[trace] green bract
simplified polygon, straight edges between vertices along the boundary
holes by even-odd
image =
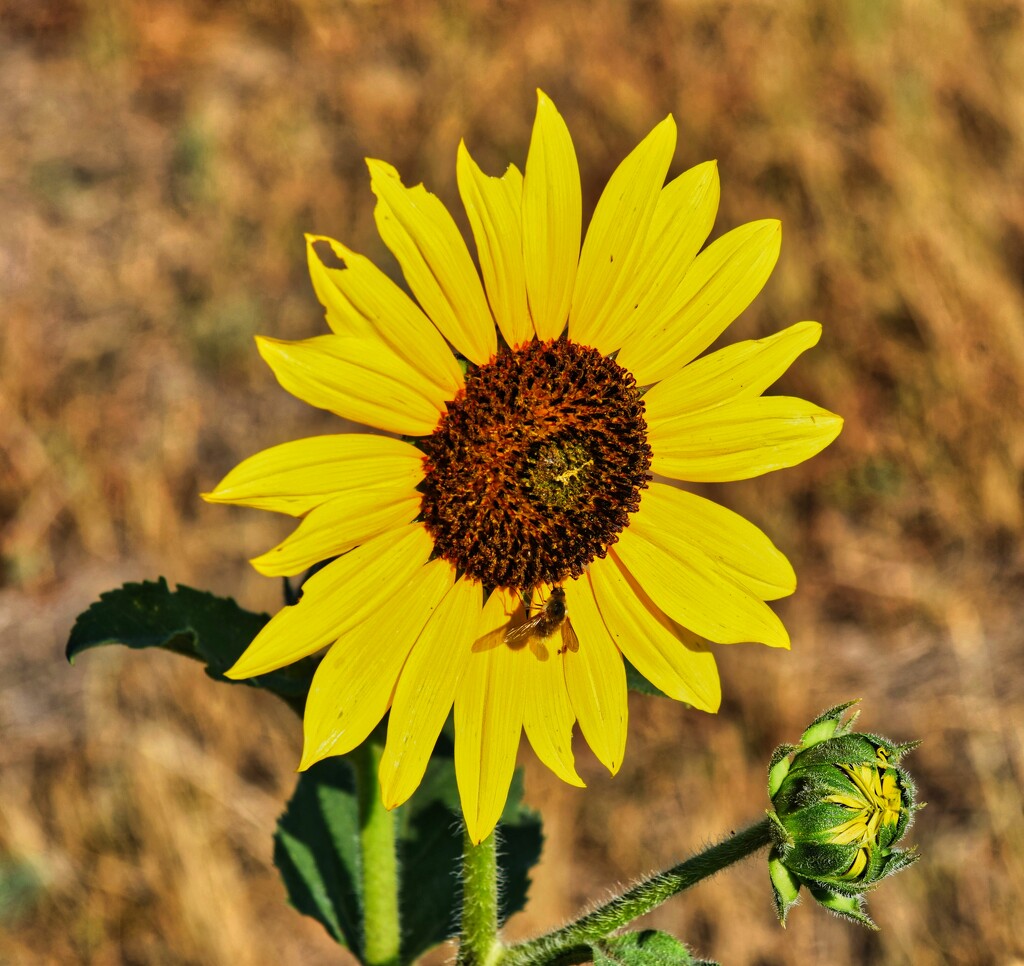
[[[857,713],[841,720],[854,701],[826,711],[812,723],[796,746],[780,746],[773,755],[769,771],[769,793],[774,808],[769,811],[775,839],[768,861],[779,917],[784,924],[803,884],[820,903],[836,913],[875,929],[874,924],[863,911],[864,893],[884,878],[910,865],[917,858],[916,851],[894,848],[906,831],[917,808],[913,781],[897,763],[917,742],[898,745],[876,735],[851,732]]]

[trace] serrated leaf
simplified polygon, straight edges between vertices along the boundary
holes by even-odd
[[[299,911],[318,920],[335,940],[359,954],[362,931],[358,809],[351,769],[345,759],[326,759],[299,776],[299,783],[275,834],[275,861],[283,877],[292,903]],[[458,874],[463,842],[453,761],[443,758],[432,760],[420,787],[407,804],[395,810],[397,843],[401,876],[399,900],[402,930],[402,963],[408,963],[455,933],[460,902]],[[502,921],[525,905],[529,884],[529,871],[539,858],[542,838],[539,817],[521,804],[521,775],[517,771],[500,826],[499,870],[503,883],[500,912]]]
[[[65,654],[71,663],[84,651],[103,645],[120,644],[135,649],[158,648],[187,656],[203,662],[209,675],[217,680],[262,688],[277,694],[301,714],[317,659],[309,658],[269,674],[240,681],[231,681],[224,676],[270,617],[241,609],[234,600],[179,585],[173,593],[162,576],[155,582],[129,583],[105,593],[78,617],[69,638]]]
[[[499,922],[504,923],[510,916],[524,908],[527,900],[530,883],[530,870],[539,860],[543,843],[542,823],[540,814],[522,804],[523,784],[523,773],[518,768],[514,774],[507,802],[499,823],[499,852],[498,856],[499,874],[502,885],[499,901]]]
[[[455,931],[459,901],[457,876],[462,848],[461,824],[458,815],[458,792],[451,760],[433,759],[422,782],[407,804],[399,809],[399,834],[402,876],[400,892],[400,911],[403,937],[402,961],[408,963],[430,948],[448,939]]]
[[[343,758],[327,758],[300,775],[295,791],[278,823],[274,838],[274,861],[283,879],[290,901],[297,910],[319,921],[337,943],[348,946],[360,959],[362,946],[362,898],[359,849],[359,813],[352,768]]]
[[[606,939],[592,945],[594,966],[718,966],[710,961],[695,959],[684,944],[669,934],[655,930],[645,930],[640,932],[632,932]]]

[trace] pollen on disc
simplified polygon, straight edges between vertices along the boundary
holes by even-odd
[[[579,576],[594,557],[603,557],[639,506],[641,492],[650,479],[651,455],[642,399],[631,374],[590,347],[558,340],[532,343],[499,354],[487,365],[471,370],[462,389],[423,446],[427,456],[422,493],[422,515],[440,556],[489,587],[528,588]]]

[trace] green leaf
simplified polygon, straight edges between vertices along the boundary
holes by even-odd
[[[592,945],[594,966],[718,966],[708,961],[695,959],[681,942],[668,934],[654,930],[646,930],[641,932],[632,932],[606,939]]]
[[[409,801],[399,809],[400,889],[400,912],[402,931],[402,961],[408,963],[455,933],[459,903],[457,872],[460,864],[462,841],[457,788],[454,781],[454,768],[451,759],[433,759],[420,786]]]
[[[769,858],[769,873],[771,881],[777,916],[781,924],[785,927],[790,910],[797,904],[799,897],[800,882],[786,867],[781,858],[777,856],[774,849]]]
[[[327,758],[300,775],[295,791],[278,823],[274,838],[274,861],[283,879],[290,901],[297,910],[319,921],[337,943],[348,946],[361,959],[362,941],[362,897],[359,846],[359,811],[352,768],[343,758]]]
[[[319,921],[336,941],[360,955],[362,913],[358,810],[352,771],[345,759],[326,759],[302,774],[275,836],[275,860],[295,909]],[[400,865],[400,910],[402,929],[402,963],[408,963],[456,933],[460,897],[457,873],[461,862],[462,838],[457,786],[451,759],[432,759],[420,788],[406,804],[395,811]],[[503,920],[525,905],[529,884],[529,871],[539,858],[542,839],[539,816],[521,805],[521,775],[517,772],[502,819],[499,864],[503,885],[500,913]]]
[[[853,725],[859,716],[860,712],[856,710],[845,722],[841,721],[846,711],[858,703],[859,698],[830,708],[818,715],[801,737],[801,744],[804,748],[808,748],[830,738],[834,735],[839,736],[849,733]]]
[[[645,694],[663,697],[667,697],[663,691],[658,688],[644,677],[627,659],[623,658],[625,667],[627,687],[631,690]]]
[[[525,907],[530,883],[530,870],[539,860],[543,842],[541,814],[522,805],[523,786],[521,769],[515,771],[508,799],[500,821],[499,830],[498,854],[499,875],[502,886],[499,902],[499,920],[502,924],[512,915]]]
[[[864,911],[864,904],[863,897],[859,895],[845,895],[828,888],[824,885],[812,882],[808,884],[808,889],[819,903],[839,916],[858,923],[873,931],[878,931],[878,927]]]
[[[235,601],[180,585],[172,593],[164,577],[155,582],[129,583],[116,590],[107,592],[78,617],[69,638],[65,654],[71,664],[81,652],[103,645],[121,644],[134,649],[159,648],[197,659],[206,665],[207,674],[216,680],[262,688],[277,694],[301,714],[317,659],[308,658],[280,670],[242,681],[232,681],[224,676],[270,617],[241,609]]]

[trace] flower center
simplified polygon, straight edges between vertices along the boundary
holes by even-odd
[[[468,372],[463,389],[449,405],[433,434],[420,442],[427,456],[422,492],[422,515],[439,555],[486,586],[530,590],[540,583],[554,583],[580,575],[591,560],[604,555],[640,504],[640,490],[647,486],[651,457],[641,396],[630,373],[592,348],[559,340],[541,343],[533,341],[513,351],[501,352],[488,364]]]

